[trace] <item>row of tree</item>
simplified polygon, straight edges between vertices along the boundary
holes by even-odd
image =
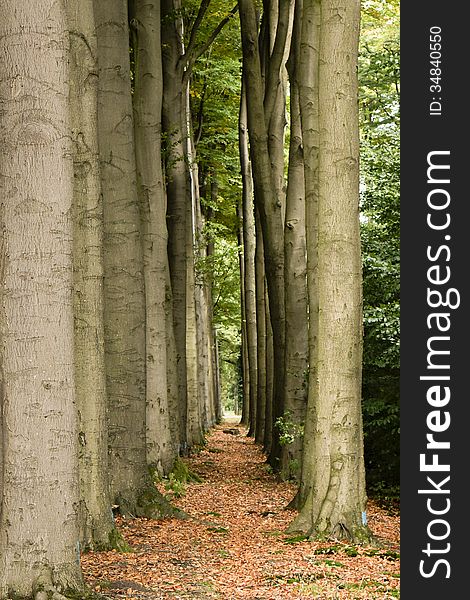
[[[9,0],[0,8],[0,173],[1,197],[0,414],[0,598],[84,594],[79,562],[81,549],[125,547],[113,522],[112,505],[124,515],[156,518],[177,513],[156,490],[154,478],[170,474],[179,456],[204,443],[204,434],[221,416],[218,346],[213,322],[221,287],[214,281],[216,212],[220,182],[226,176],[218,142],[210,141],[204,123],[210,108],[207,93],[213,43],[239,12],[242,58],[240,103],[237,109],[242,195],[238,204],[242,312],[243,420],[266,451],[273,469],[299,481],[298,516],[291,528],[312,535],[367,539],[361,400],[362,314],[359,218],[359,138],[357,70],[360,11],[358,0],[263,0],[240,0],[234,8],[221,1],[141,0],[42,0],[20,6]]]
[[[244,380],[247,390],[250,430],[265,448],[272,466],[286,477],[296,474],[301,482],[296,502],[300,514],[290,528],[309,534],[345,536],[355,539],[368,535],[365,517],[365,484],[361,406],[362,325],[361,249],[359,221],[359,139],[357,66],[360,14],[360,3],[307,0],[281,3],[264,2],[261,21],[257,16],[254,4],[248,0],[239,2],[243,56],[243,86],[240,116],[242,173],[244,178],[243,234],[244,238]],[[287,166],[284,155],[286,98],[289,97],[290,139]]]

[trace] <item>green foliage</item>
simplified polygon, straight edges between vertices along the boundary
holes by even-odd
[[[178,480],[173,473],[170,473],[168,478],[165,482],[165,487],[166,491],[171,493],[167,496],[169,497],[180,498],[186,494],[186,487],[184,482]]]
[[[198,260],[196,267],[198,276],[209,277],[212,285],[214,322],[218,337],[220,370],[223,406],[227,410],[237,410],[239,404],[240,386],[240,366],[239,361],[241,341],[240,283],[237,236],[239,225],[236,209],[241,193],[241,182],[238,146],[238,122],[240,87],[241,45],[238,18],[233,18],[226,24],[209,49],[200,58],[194,66],[190,84],[190,96],[192,119],[198,166],[202,208],[207,221],[198,244],[211,244],[214,250],[213,254]],[[195,39],[196,47],[200,47],[232,8],[223,0],[212,0]],[[185,3],[184,19],[188,45],[191,28],[199,9],[200,2],[189,0]]]
[[[283,541],[288,544],[294,544],[300,542],[309,540],[307,535],[294,535],[296,536],[291,536],[284,539]]]
[[[364,422],[366,471],[369,493],[376,492],[378,484],[388,489],[399,484],[399,381],[400,257],[400,194],[399,129],[400,125],[399,104],[399,66],[398,1],[366,0],[363,5],[363,33],[360,58],[361,157],[361,194],[364,306],[363,406]]]
[[[202,480],[197,474],[190,470],[186,463],[179,458],[177,458],[171,471],[168,476],[161,479],[167,492],[166,496],[167,500],[171,500],[173,498],[182,498],[186,493],[186,484],[192,482],[200,483]]]
[[[290,411],[286,411],[283,416],[280,417],[276,420],[275,425],[279,431],[279,441],[282,447],[294,443],[298,439],[303,437],[304,433],[304,425],[296,423],[292,420],[292,415]]]
[[[198,260],[196,265],[199,276],[203,274],[210,275],[212,286],[213,310],[213,322],[217,332],[220,357],[220,365],[222,396],[224,409],[237,412],[239,393],[241,338],[240,303],[240,295],[239,248],[236,239],[230,235],[225,226],[219,223],[210,221],[206,226],[204,233],[206,241],[213,242],[214,254]]]
[[[133,548],[126,541],[121,534],[117,528],[113,528],[109,534],[109,543],[108,547],[100,549],[96,548],[98,550],[105,550],[114,549],[120,552],[127,553],[134,552]]]
[[[349,546],[340,544],[336,544],[331,546],[317,548],[314,552],[315,555],[331,555],[339,553],[345,553],[347,556],[354,557],[358,555],[358,551],[357,547],[353,546]]]

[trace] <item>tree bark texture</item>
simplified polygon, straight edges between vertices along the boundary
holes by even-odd
[[[359,153],[357,64],[360,12],[360,1],[321,0],[319,72],[319,145],[318,278],[318,295],[319,307],[316,393],[308,401],[313,403],[313,439],[309,455],[303,459],[314,463],[309,469],[313,476],[313,483],[296,522],[297,526],[308,534],[362,541],[370,537],[365,518],[366,495],[365,490],[361,404],[362,317],[360,238],[359,231]]]
[[[300,50],[300,19],[296,19],[289,63],[290,89],[290,115],[291,121],[288,172],[288,180],[284,242],[285,250],[286,353],[285,358],[285,397],[284,412],[287,430],[291,441],[282,445],[281,470],[284,479],[294,478],[300,480],[303,430],[305,419],[307,400],[308,340],[308,307],[306,269],[305,196],[304,165],[298,85],[297,80],[297,63]]]
[[[148,2],[144,0],[133,0],[131,19],[134,43],[134,120],[138,190],[141,210],[146,307],[146,403],[147,461],[161,475],[169,475],[177,455],[177,448],[171,435],[168,399],[167,370],[167,327],[165,314],[166,308],[167,255],[168,235],[166,225],[166,202],[162,168],[161,143],[161,121],[163,82],[160,31],[160,1]]]
[[[78,503],[79,495],[77,448],[78,428],[74,386],[72,280],[72,219],[73,171],[68,102],[69,92],[69,40],[64,5],[60,2],[49,0],[21,3],[6,0],[0,7],[0,71],[2,75],[0,95],[0,226],[2,230],[0,262],[1,281],[0,296],[1,429],[2,483],[0,513],[0,598],[31,597],[43,577],[50,586],[69,588],[79,594],[83,587],[79,559]]]
[[[275,378],[275,365],[274,360],[275,354],[273,328],[271,323],[270,302],[266,279],[265,282],[265,300],[264,300],[266,315],[265,319],[266,327],[266,388],[265,411],[264,436],[264,442],[265,452],[270,456],[272,456],[275,433],[279,433],[275,426],[276,421],[275,414],[274,400]],[[280,465],[276,459],[277,453],[274,457],[273,468],[279,470]]]
[[[320,0],[305,0],[296,4],[295,25],[297,33],[300,20],[300,44],[296,74],[296,79],[298,84],[304,157],[305,209],[307,253],[307,278],[309,315],[308,334],[309,356],[308,391],[308,400],[303,440],[303,456],[313,457],[314,449],[312,445],[314,440],[313,424],[314,422],[317,373],[318,327],[318,172],[319,150],[318,80],[320,31]],[[302,506],[312,486],[314,474],[311,470],[314,464],[314,459],[302,460],[302,472],[297,501],[298,505]]]
[[[265,436],[267,432],[266,425],[267,393],[267,326],[265,269],[264,266],[264,251],[263,238],[259,216],[259,212],[256,210],[255,221],[256,242],[255,257],[255,285],[256,307],[256,324],[257,338],[256,355],[257,365],[256,374],[257,378],[256,395],[255,399],[257,419],[255,425],[255,441],[267,447]],[[271,433],[271,428],[269,427],[269,437]],[[272,413],[270,411],[269,419]]]
[[[129,37],[127,4],[125,0],[100,0],[95,2],[95,14],[97,26],[99,77],[99,135],[104,213],[105,319],[105,349],[109,406],[109,434],[111,489],[112,495],[124,512],[136,514],[138,494],[147,484],[146,435],[145,314],[145,298],[139,204],[137,194],[133,122],[130,80]]]
[[[185,85],[185,118],[184,123],[185,157],[184,163],[187,167],[189,178],[189,195],[186,202],[186,258],[187,262],[186,285],[186,359],[187,381],[187,428],[188,446],[200,445],[203,441],[203,431],[205,392],[205,377],[203,359],[202,341],[200,335],[202,327],[202,313],[200,289],[196,281],[195,247],[197,220],[197,206],[200,202],[199,196],[198,179],[192,136],[191,119],[189,103],[189,81]]]
[[[238,251],[240,278],[240,306],[241,328],[241,362],[242,384],[242,400],[240,424],[245,426],[249,425],[249,396],[250,392],[247,336],[246,310],[245,289],[245,271],[243,241],[243,229],[244,225],[243,218],[243,197],[240,195],[237,205],[238,232],[237,230]]]
[[[95,549],[109,548],[111,540],[117,538],[112,517],[108,472],[108,438],[106,410],[107,405],[104,348],[103,248],[103,211],[98,144],[97,115],[98,73],[97,56],[97,44],[92,0],[70,0],[67,4],[68,25],[70,32],[71,58],[71,76],[70,99],[74,171],[74,191],[73,210],[74,232],[74,322],[76,398],[79,418],[79,447],[81,500],[80,537],[82,546]]]
[[[247,98],[247,113],[254,186],[255,202],[259,211],[263,235],[266,273],[269,295],[271,322],[273,331],[274,377],[273,406],[273,419],[275,420],[283,414],[284,375],[285,333],[283,212],[282,199],[277,197],[270,160],[267,128],[265,118],[270,112],[263,103],[264,93],[258,43],[258,31],[255,7],[251,0],[239,0],[244,70]],[[271,465],[277,469],[280,455],[279,436],[275,429],[270,458]]]
[[[244,291],[246,331],[247,354],[249,373],[249,395],[248,399],[249,415],[249,436],[254,436],[256,431],[257,385],[257,342],[256,319],[256,290],[255,267],[255,253],[256,247],[253,193],[253,184],[249,151],[246,97],[246,87],[242,84],[239,119],[239,148],[243,190],[242,189],[243,205],[243,246],[244,268]]]
[[[180,407],[180,451],[184,454],[187,450],[187,416],[188,408],[186,343],[187,333],[187,300],[186,296],[188,260],[187,255],[187,207],[190,197],[190,186],[189,175],[185,159],[185,149],[186,111],[185,106],[186,96],[183,87],[183,71],[180,59],[183,53],[182,38],[182,23],[178,13],[181,6],[179,0],[161,0],[162,16],[162,50],[164,87],[162,113],[162,122],[166,147],[165,168],[168,207],[167,211],[169,242],[168,249],[173,305],[174,332],[176,349],[178,381],[178,394]]]

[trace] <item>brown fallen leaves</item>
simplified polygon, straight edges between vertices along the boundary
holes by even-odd
[[[284,533],[296,512],[285,509],[297,490],[292,483],[278,483],[267,467],[264,455],[242,427],[239,435],[222,432],[226,425],[215,428],[208,436],[206,448],[186,461],[189,467],[202,478],[202,482],[185,484],[185,495],[172,501],[192,517],[188,520],[153,521],[144,519],[117,520],[120,531],[134,549],[133,553],[91,552],[82,556],[82,568],[88,585],[109,598],[134,600],[187,599],[263,600],[340,599],[386,599],[399,597],[399,517],[388,513],[372,502],[367,506],[370,529],[385,545],[379,548],[351,546],[343,543],[319,543],[300,540]]]

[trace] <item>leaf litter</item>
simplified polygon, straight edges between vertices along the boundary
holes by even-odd
[[[301,600],[384,599],[399,598],[400,569],[399,550],[399,516],[370,501],[367,508],[369,526],[380,542],[380,547],[354,546],[338,542],[314,542],[287,534],[286,529],[297,513],[287,507],[296,492],[296,485],[290,482],[279,482],[267,466],[266,457],[243,427],[237,425],[240,435],[233,431],[224,433],[225,424],[216,427],[206,435],[207,442],[203,449],[184,460],[190,470],[201,478],[201,482],[186,483],[183,491],[172,497],[172,502],[191,516],[186,520],[175,519],[161,520],[116,518],[116,523],[123,536],[133,549],[131,553],[105,552],[89,552],[81,555],[82,567],[86,583],[95,591],[110,599],[145,600],[195,600],[202,599]],[[169,494],[169,489],[162,484],[158,485],[162,493]]]

